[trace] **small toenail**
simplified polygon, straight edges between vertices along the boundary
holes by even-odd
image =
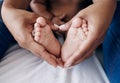
[[[39,17],[37,20],[37,23],[40,23],[41,26],[45,26],[46,25],[46,21],[43,17]]]
[[[34,27],[40,27],[40,26],[37,22],[36,24],[35,22]]]
[[[39,37],[35,37],[35,39],[34,37],[35,41],[39,41]]]

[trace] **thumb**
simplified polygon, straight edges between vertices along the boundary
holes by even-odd
[[[36,20],[39,16],[38,15],[34,13],[30,13],[29,17],[30,17],[27,21],[32,24],[36,22]]]
[[[68,22],[59,26],[59,30],[62,31],[68,31],[72,23],[71,21]]]

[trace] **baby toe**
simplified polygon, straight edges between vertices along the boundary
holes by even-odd
[[[89,31],[88,30],[88,28],[84,28],[83,26],[82,30],[85,32]]]
[[[83,20],[79,18],[75,18],[77,19],[74,19],[72,23],[72,27],[77,28],[81,27],[82,21]]]
[[[45,26],[46,25],[46,21],[45,18],[41,17],[40,17],[35,21],[41,25],[39,26]]]
[[[34,28],[39,27],[40,27],[40,24],[39,23],[35,23],[34,26]]]
[[[35,36],[34,39],[35,41],[39,42],[40,38],[39,36]]]
[[[41,28],[39,27],[37,27],[33,30],[35,30],[35,32],[41,32]]]
[[[87,21],[83,19],[82,22],[83,20],[82,27],[88,27],[87,22]]]

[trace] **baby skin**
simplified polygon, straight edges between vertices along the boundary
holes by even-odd
[[[45,47],[47,51],[56,56],[57,57],[59,57],[61,48],[61,46],[59,42],[55,37],[50,27],[47,23],[45,19],[43,17],[39,17],[38,19],[37,17],[36,23],[34,25],[34,31],[33,29],[34,33],[34,40]]]
[[[66,62],[70,56],[72,56],[73,53],[78,49],[79,49],[79,48],[82,43],[83,41],[84,43],[84,41],[87,37],[89,30],[88,29],[87,22],[84,20],[80,18],[75,18],[77,19],[74,19],[71,25],[71,26],[68,31],[66,39],[62,47],[61,55],[63,62]]]

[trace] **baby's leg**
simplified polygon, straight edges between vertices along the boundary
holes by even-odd
[[[79,49],[79,47],[86,38],[88,33],[88,30],[86,21],[81,19],[82,18],[78,18],[74,19],[71,26],[68,31],[67,37],[63,45],[61,55],[62,55],[62,59],[65,63],[69,57],[75,52],[75,50]]]
[[[53,33],[50,27],[46,22],[46,21],[43,17],[39,17],[36,21],[35,25],[34,26],[34,40],[45,47],[47,49],[45,50],[49,50],[47,51],[57,56],[61,55],[60,54],[60,47],[61,49],[59,41],[57,40],[53,34]]]

